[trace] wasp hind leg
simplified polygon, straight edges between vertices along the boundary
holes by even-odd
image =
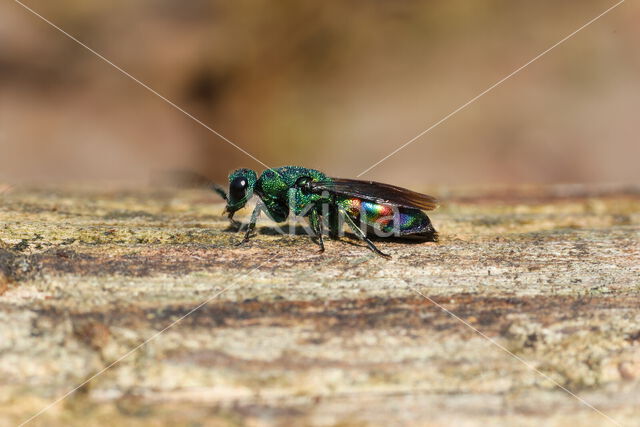
[[[372,251],[378,255],[390,260],[391,256],[379,250],[374,244],[358,226],[348,213],[344,211],[341,211],[347,223],[355,234],[362,240],[363,240]]]
[[[321,253],[325,251],[324,243],[323,238],[323,222],[317,210],[313,209],[310,214],[309,219],[312,230],[317,240],[317,244],[320,246],[319,252]]]

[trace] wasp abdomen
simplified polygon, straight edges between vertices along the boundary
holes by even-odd
[[[391,233],[403,235],[421,233],[432,230],[431,222],[427,215],[422,211],[418,209],[382,204],[357,198],[351,198],[338,201],[348,214],[357,219],[361,222],[378,229],[385,233]]]

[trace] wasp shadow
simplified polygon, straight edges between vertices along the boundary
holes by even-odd
[[[264,226],[256,227],[255,232],[260,235],[271,236],[284,236],[288,235],[305,236],[312,236],[310,229],[300,225],[293,226],[286,224],[281,227],[277,226]],[[224,229],[221,231],[229,233],[244,233],[247,229],[247,224],[241,223],[237,224],[230,224]]]
[[[302,236],[306,236],[313,237],[309,228],[305,228],[304,226],[300,225],[292,226],[286,225],[282,227],[272,226],[265,226],[258,228],[257,232],[262,235],[275,236],[280,235],[284,236],[289,235]]]
[[[397,235],[387,236],[380,236],[376,234],[375,230],[366,230],[366,234],[369,239],[374,242],[390,242],[408,244],[420,244],[430,242],[439,242],[438,233],[434,230],[428,230],[420,233],[396,236]],[[260,235],[269,236],[284,236],[288,235],[299,236],[305,236],[315,238],[308,226],[306,227],[300,224],[294,225],[286,223],[281,226],[266,226],[256,227],[255,232]],[[356,244],[363,241],[354,233],[349,231],[342,231],[335,240],[342,240],[350,244]],[[232,233],[240,233],[246,232],[247,224],[241,223],[236,224],[231,224],[222,231]],[[325,228],[324,238],[330,238]]]

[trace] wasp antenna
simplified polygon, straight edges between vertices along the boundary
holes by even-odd
[[[214,183],[210,183],[209,187],[212,191],[216,192],[219,195],[226,201],[228,201],[227,193],[223,187],[219,185]]]

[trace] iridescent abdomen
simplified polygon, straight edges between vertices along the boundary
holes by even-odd
[[[338,204],[351,216],[358,221],[380,230],[385,233],[405,235],[419,233],[432,230],[431,222],[426,214],[422,211],[417,209],[387,205],[373,202],[356,198],[338,199]]]

